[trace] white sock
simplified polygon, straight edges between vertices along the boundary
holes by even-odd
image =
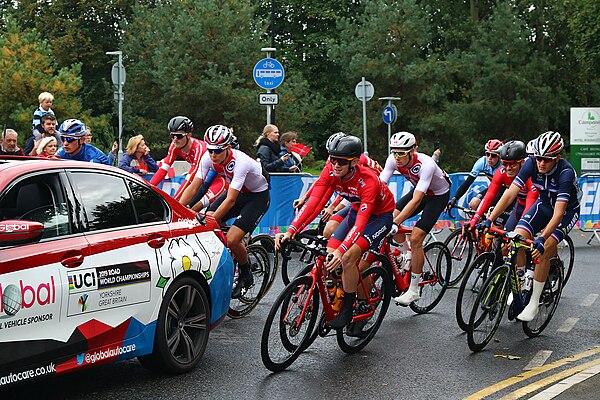
[[[418,291],[418,283],[420,282],[421,274],[413,273],[411,271],[411,278],[409,290],[416,291]]]
[[[539,303],[540,298],[544,288],[545,282],[539,282],[535,280],[533,282],[533,288],[531,297],[528,304],[534,304],[537,306]]]
[[[210,205],[210,201],[208,197],[206,195],[202,197],[201,202],[203,206],[202,208],[205,208],[209,206]]]

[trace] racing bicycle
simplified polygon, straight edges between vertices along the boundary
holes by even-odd
[[[469,347],[473,352],[481,351],[493,337],[499,325],[505,310],[509,293],[513,293],[513,300],[509,307],[508,314],[509,320],[513,320],[524,309],[530,298],[531,294],[530,290],[523,290],[518,276],[516,260],[518,248],[526,248],[527,261],[526,268],[533,269],[534,263],[530,252],[532,241],[514,232],[507,232],[491,226],[490,230],[513,242],[503,265],[495,269],[486,280],[477,296],[470,315],[467,332],[467,339]],[[539,302],[539,312],[531,322],[522,322],[522,328],[527,336],[534,337],[540,334],[549,323],[557,307],[562,292],[564,276],[564,269],[560,259],[556,258],[550,264],[549,272]]]
[[[261,358],[266,368],[274,372],[282,371],[292,364],[307,347],[319,336],[326,337],[331,330],[328,324],[338,313],[332,303],[340,300],[332,297],[325,283],[326,246],[327,238],[317,237],[316,242],[308,245],[295,239],[282,243],[282,253],[287,246],[297,246],[305,248],[313,254],[314,262],[310,271],[307,275],[298,276],[291,281],[275,300],[266,320],[261,339]],[[354,306],[354,316],[352,322],[345,327],[336,331],[337,343],[341,350],[349,354],[358,352],[370,342],[379,328],[389,306],[393,283],[387,271],[381,265],[373,265],[360,272],[357,296]],[[323,303],[323,313],[319,317],[319,303]]]

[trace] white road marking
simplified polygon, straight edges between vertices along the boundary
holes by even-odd
[[[572,317],[565,320],[565,321],[557,330],[557,332],[560,332],[565,333],[570,331],[579,320],[579,318]]]
[[[531,396],[530,400],[549,400],[554,398],[576,384],[580,383],[585,380],[599,373],[600,373],[600,364],[599,364],[590,368],[565,379],[532,397]]]
[[[541,350],[536,353],[536,354],[531,360],[523,369],[524,370],[531,370],[538,367],[542,366],[545,363],[552,353],[552,351],[548,350]]]
[[[585,307],[589,307],[590,306],[594,303],[599,296],[598,294],[589,294],[584,300],[581,304],[581,306]]]

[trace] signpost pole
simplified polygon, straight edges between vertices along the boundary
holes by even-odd
[[[366,105],[367,100],[366,83],[365,77],[362,77],[362,83],[363,95],[362,99],[363,113],[363,137],[364,153],[368,156],[367,134]]]
[[[390,144],[389,146],[391,136],[392,128],[393,123],[396,121],[397,115],[397,110],[393,102],[395,100],[401,100],[401,97],[382,97],[378,100],[387,100],[388,102],[387,106],[384,108],[383,115],[383,120],[388,126],[387,143],[388,153],[389,155],[391,151]]]
[[[121,160],[123,155],[122,136],[122,128],[123,124],[122,111],[122,105],[124,97],[123,92],[123,87],[125,79],[125,71],[122,62],[122,51],[111,51],[105,53],[108,55],[117,55],[118,59],[116,71],[116,76],[113,76],[113,84],[118,87],[116,92],[118,104],[118,160]],[[112,148],[112,141],[110,145]]]
[[[275,122],[274,113],[272,113],[273,109],[271,104],[267,104],[266,111],[266,123],[267,125]],[[261,48],[261,51],[266,53],[266,58],[271,58],[273,52],[274,53],[276,49],[273,47],[269,47],[271,48]],[[265,93],[272,93],[271,89],[267,88]]]

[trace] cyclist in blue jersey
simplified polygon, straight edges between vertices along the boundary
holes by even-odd
[[[68,119],[61,124],[58,131],[63,146],[57,151],[56,156],[65,159],[105,164],[110,165],[108,157],[101,151],[92,145],[85,143],[85,137],[87,133],[87,128],[82,122],[76,119]]]
[[[491,181],[494,174],[502,165],[500,161],[499,152],[500,148],[503,144],[502,141],[495,139],[490,139],[484,147],[485,151],[485,155],[478,159],[474,164],[471,171],[464,182],[461,185],[448,203],[446,209],[450,210],[467,191],[472,184],[479,175],[481,173],[485,174],[490,181]],[[486,190],[484,190],[476,195],[469,203],[469,208],[476,210],[484,197]]]
[[[533,147],[534,156],[527,159],[511,185],[506,191],[490,215],[488,220],[481,223],[481,228],[489,228],[494,220],[514,201],[522,187],[529,178],[539,191],[538,200],[527,210],[523,214],[517,225],[515,232],[527,238],[532,239],[536,233],[541,232],[539,237],[534,240],[532,256],[540,262],[535,268],[532,294],[529,302],[525,308],[516,318],[527,323],[533,320],[537,314],[539,306],[539,301],[550,268],[550,259],[557,256],[557,246],[579,220],[581,192],[579,188],[576,172],[568,162],[560,157],[560,153],[564,146],[563,139],[558,132],[549,131],[541,134],[535,141]]]

